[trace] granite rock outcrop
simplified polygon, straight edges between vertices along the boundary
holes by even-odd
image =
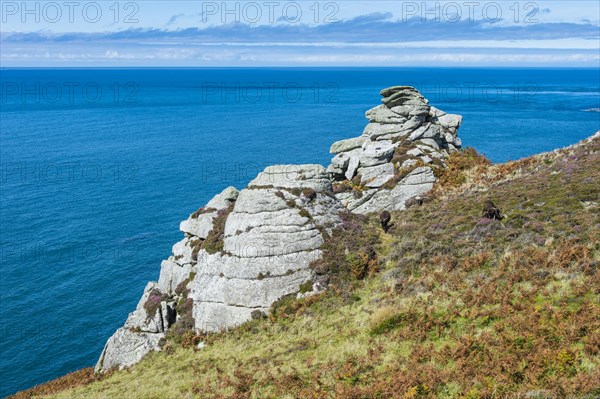
[[[288,295],[308,296],[326,289],[326,283],[311,269],[311,264],[323,256],[324,236],[342,224],[341,213],[350,211],[358,214],[405,209],[406,203],[430,191],[435,181],[434,168],[443,167],[448,156],[463,145],[456,134],[463,118],[458,115],[448,114],[432,106],[416,89],[406,86],[397,86],[381,90],[382,104],[365,112],[369,122],[360,136],[336,142],[329,149],[334,156],[327,168],[320,165],[277,165],[268,167],[242,190],[228,187],[180,223],[183,239],[173,245],[171,255],[162,261],[158,281],[148,283],[136,308],[128,317],[124,325],[109,338],[96,366],[97,371],[131,366],[152,350],[159,350],[170,328],[211,332],[225,331],[267,313],[274,302]]]

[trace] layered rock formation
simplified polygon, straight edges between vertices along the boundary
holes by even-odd
[[[461,140],[457,136],[457,131],[462,120],[462,116],[448,114],[428,104],[427,100],[414,88],[406,86],[396,86],[381,91],[383,104],[367,111],[366,116],[369,121],[360,137],[339,141],[331,146],[330,152],[335,155],[328,169],[334,183],[336,197],[351,211],[362,214],[384,210],[401,210],[405,208],[405,201],[430,191],[435,180],[431,165],[443,167],[445,158],[462,146]]]
[[[220,331],[236,326],[248,320],[257,312],[266,313],[273,302],[286,295],[297,292],[301,284],[313,280],[314,274],[308,265],[321,256],[320,248],[324,241],[321,231],[333,228],[340,222],[338,215],[342,208],[332,195],[332,187],[324,167],[317,165],[283,165],[269,167],[261,173],[241,192],[225,224],[223,239],[223,252],[211,254],[201,248],[199,255],[201,262],[191,293],[194,303],[193,313],[196,327],[204,331]]]
[[[405,209],[406,201],[430,190],[435,180],[432,167],[443,167],[445,158],[462,145],[456,135],[462,117],[447,114],[431,106],[415,88],[399,86],[381,90],[383,104],[366,112],[369,123],[361,136],[334,143],[331,148],[334,158],[327,169],[320,165],[280,165],[268,167],[240,191],[232,187],[225,189],[179,225],[185,237],[173,246],[172,255],[162,262],[158,282],[148,283],[136,308],[129,316],[125,324],[110,337],[96,366],[96,370],[130,366],[152,350],[157,350],[170,328],[210,332],[227,330],[266,313],[274,302],[287,295],[299,293],[301,285],[305,296],[326,289],[326,278],[316,276],[309,264],[322,257],[323,234],[332,230],[341,222],[339,214],[347,209],[357,213]]]
[[[127,366],[137,362],[147,353],[158,348],[168,329],[176,322],[188,327],[207,332],[222,331],[235,327],[252,318],[266,314],[272,303],[284,296],[298,292],[301,285],[309,282],[313,291],[317,292],[325,288],[324,283],[316,280],[309,263],[321,257],[322,233],[335,227],[341,221],[338,215],[344,208],[333,196],[331,181],[322,165],[280,165],[266,168],[243,190],[238,192],[233,186],[226,189],[179,225],[185,237],[173,246],[173,254],[162,262],[158,283],[149,283],[135,311],[130,314],[125,324],[108,341],[95,370]]]

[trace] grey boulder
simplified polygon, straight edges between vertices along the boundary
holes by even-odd
[[[382,186],[389,180],[394,176],[394,165],[390,163],[384,163],[379,165],[368,167],[362,167],[359,169],[359,173],[361,176],[361,183],[367,187],[373,188],[377,188]]]
[[[339,141],[333,143],[330,149],[330,153],[337,154],[342,152],[346,152],[361,147],[366,140],[366,138],[361,136],[362,137],[358,137]]]
[[[106,344],[98,362],[95,367],[95,372],[117,368],[122,369],[130,366],[138,362],[151,351],[159,350],[159,341],[166,335],[163,333],[153,334],[155,333],[133,332],[128,328],[122,327],[117,330],[109,339]]]
[[[219,194],[214,197],[203,207],[206,212],[197,214],[192,214],[188,219],[181,222],[180,225],[180,230],[185,233],[204,239],[213,228],[213,222],[217,215],[217,211],[229,207],[237,198],[239,191],[234,187],[228,187]]]

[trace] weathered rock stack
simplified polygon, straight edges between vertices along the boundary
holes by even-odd
[[[430,190],[435,180],[432,165],[444,166],[444,159],[461,145],[456,133],[462,117],[447,114],[431,106],[415,88],[400,86],[382,90],[384,104],[367,111],[368,124],[362,136],[334,143],[330,151],[336,154],[327,170],[321,165],[281,165],[268,167],[241,191],[229,186],[179,225],[185,237],[173,246],[172,256],[162,262],[158,282],[149,282],[135,310],[107,342],[96,367],[96,371],[133,365],[149,352],[160,348],[160,343],[170,329],[211,332],[227,330],[256,317],[262,317],[274,302],[286,295],[299,293],[302,287],[303,295],[319,292],[326,287],[326,280],[317,277],[310,267],[311,262],[322,258],[323,234],[341,224],[340,213],[346,208],[357,213],[405,209],[406,201]]]
[[[234,327],[250,319],[253,315],[267,313],[272,303],[284,296],[298,291],[301,284],[314,280],[314,273],[309,267],[311,262],[321,257],[320,247],[324,242],[321,231],[333,228],[340,222],[338,214],[343,208],[331,193],[332,187],[324,167],[320,165],[283,165],[268,167],[242,190],[224,226],[223,251],[212,254],[201,248],[199,255],[201,266],[197,268],[197,275],[193,282],[191,296],[194,301],[193,313],[196,328],[205,331],[219,331]],[[313,290],[323,289],[315,284]]]
[[[406,86],[398,86],[381,90],[383,104],[367,111],[366,116],[369,122],[360,137],[339,141],[331,146],[330,152],[335,155],[327,170],[331,174],[337,198],[351,211],[362,214],[384,210],[401,210],[405,208],[405,201],[430,191],[435,180],[431,165],[444,166],[444,160],[450,153],[461,147],[461,141],[457,136],[457,130],[462,120],[462,116],[448,114],[428,104],[427,100],[414,88]]]
[[[324,167],[320,165],[281,165],[268,167],[251,182],[247,188],[239,192],[232,187],[226,189],[180,224],[184,238],[173,246],[173,254],[162,262],[158,283],[149,282],[136,309],[108,341],[95,369],[100,370],[132,365],[137,362],[148,352],[159,348],[159,341],[176,321],[180,327],[210,332],[227,330],[266,313],[273,302],[286,295],[297,293],[301,285],[309,283],[308,291],[317,292],[325,288],[324,282],[318,280],[308,265],[321,257],[322,231],[332,230],[340,221],[338,213],[344,209],[333,195],[331,183]]]
[[[160,341],[171,326],[177,321],[193,329],[194,324],[191,320],[190,304],[187,295],[197,270],[199,250],[208,239],[209,243],[218,242],[218,232],[213,229],[216,219],[220,222],[235,202],[239,193],[237,189],[229,187],[209,201],[205,207],[201,208],[180,224],[180,229],[184,234],[184,238],[173,246],[172,255],[162,262],[158,282],[148,283],[135,311],[130,313],[125,325],[117,330],[108,340],[96,366],[96,370],[105,370],[117,367],[129,366],[136,363],[150,351],[158,349]]]

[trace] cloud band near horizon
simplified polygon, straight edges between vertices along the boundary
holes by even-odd
[[[116,31],[96,32],[61,32],[41,31],[0,33],[2,47],[1,58],[3,66],[67,65],[78,66],[164,66],[295,66],[443,66],[456,64],[474,66],[600,66],[600,25],[590,22],[552,22],[529,24],[514,24],[481,20],[452,22],[444,21],[423,22],[421,18],[415,17],[405,20],[392,20],[389,13],[373,13],[329,24],[264,24],[230,23],[201,28],[195,27],[173,29],[163,28],[133,28]]]

